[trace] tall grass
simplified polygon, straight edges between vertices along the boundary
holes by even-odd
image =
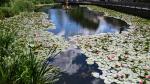
[[[43,61],[39,61],[34,53],[34,48],[30,47],[31,46],[26,46],[26,44],[23,44],[17,40],[20,38],[17,38],[17,31],[11,31],[10,29],[4,28],[0,28],[1,29],[0,32],[0,84],[43,84],[47,83],[50,84],[54,83],[57,79],[57,77],[59,72],[56,68],[48,64],[49,60],[47,59]],[[57,48],[52,48],[50,52],[57,50],[55,49]]]

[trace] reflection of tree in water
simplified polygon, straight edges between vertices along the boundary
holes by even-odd
[[[97,18],[99,17],[103,17],[103,13],[99,13],[91,11],[86,8],[74,8],[70,10],[69,9],[68,13],[70,17],[70,19],[74,20],[75,21],[82,26],[84,27],[82,28],[87,28],[93,30],[97,30],[99,25],[99,23],[101,20]],[[112,26],[112,28],[114,28],[118,30],[119,32],[120,33],[126,29],[127,27],[128,29],[128,24],[125,22],[119,19],[117,19],[110,17],[104,17],[104,19],[107,23],[108,24]]]
[[[77,49],[71,49],[69,50],[68,50],[62,53],[57,56],[52,60],[51,64],[60,68],[62,72],[61,74],[61,78],[60,79],[56,84],[104,84],[103,80],[99,79],[97,79],[91,75],[91,72],[99,72],[101,74],[103,73],[98,69],[98,65],[95,63],[92,65],[88,65],[86,61],[87,57],[85,55],[81,54],[79,50]]]
[[[112,28],[117,29],[119,32],[120,34],[123,30],[124,32],[127,28],[128,30],[129,25],[125,22],[119,19],[118,19],[111,17],[103,17],[99,20],[103,21],[102,20],[106,21],[107,24],[112,26]]]
[[[92,30],[96,30],[98,27],[99,21],[95,22],[89,19],[91,18],[96,19],[96,17],[94,17],[90,16],[93,14],[91,14],[90,10],[89,12],[84,8],[74,8],[72,9],[67,12],[70,17],[70,19],[74,20],[75,21],[82,26],[84,27],[82,28],[88,28]],[[85,17],[86,15],[87,17],[89,13],[89,18]],[[93,15],[94,16],[94,13]]]
[[[119,19],[118,19],[111,17],[104,17],[105,21],[110,24],[116,26],[120,26],[120,27],[124,26],[128,26],[129,25],[125,22]]]

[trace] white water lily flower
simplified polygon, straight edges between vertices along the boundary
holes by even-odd
[[[97,72],[93,72],[91,73],[94,77],[99,78],[100,78],[100,74]]]

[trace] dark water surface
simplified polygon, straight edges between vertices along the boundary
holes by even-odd
[[[90,11],[86,8],[76,8],[68,10],[60,9],[49,9],[48,13],[51,21],[56,25],[56,29],[52,29],[48,31],[55,33],[53,34],[60,36],[65,36],[63,37],[67,38],[71,36],[78,35],[89,35],[103,33],[116,33],[116,32],[120,33],[128,28],[128,24],[121,20],[110,17],[105,17],[104,18],[103,13],[95,13]]]
[[[75,8],[70,10],[58,9],[49,9],[48,13],[49,15],[50,20],[55,24],[56,28],[57,29],[53,29],[49,30],[48,31],[53,33],[58,36],[62,36],[68,39],[68,37],[76,35],[89,35],[103,33],[116,33],[116,32],[120,33],[128,28],[128,26],[125,22],[118,19],[113,18],[109,17],[105,17],[104,18],[103,13],[98,13],[89,11],[87,8]],[[55,57],[54,58],[54,59],[50,61],[50,65],[51,64],[60,68],[61,72],[61,76],[59,81],[55,84],[104,84],[104,82],[102,79],[98,79],[92,76],[91,74],[92,72],[96,72],[100,74],[102,74],[102,71],[98,69],[98,65],[95,63],[91,65],[88,65],[86,61],[87,57],[83,54],[81,53],[80,49],[71,47],[71,48],[61,53]]]

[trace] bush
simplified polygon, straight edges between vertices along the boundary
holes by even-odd
[[[45,4],[49,4],[55,2],[52,0],[43,0]]]
[[[19,13],[22,12],[29,12],[33,11],[34,7],[33,3],[31,1],[23,0],[14,0],[14,2],[8,2],[11,4],[10,7],[6,6],[2,7],[0,7],[0,19],[2,19],[6,17],[10,17],[14,16],[14,15]]]
[[[11,0],[1,0],[0,2],[0,6],[4,6],[8,4],[10,1]]]
[[[2,10],[0,10],[0,19],[3,19],[5,16]]]
[[[0,7],[0,18],[3,19],[5,17],[9,17],[14,16],[14,11],[10,8],[12,7]]]
[[[6,17],[10,17],[16,15],[14,14],[19,14],[21,12],[30,12],[34,10],[34,4],[49,4],[54,2],[54,0],[2,0],[0,3],[0,19],[2,19]]]
[[[30,12],[34,10],[34,6],[32,2],[31,1],[23,0],[15,0],[12,6],[12,9],[16,12],[14,13],[25,12]]]
[[[31,1],[35,4],[49,4],[54,2],[54,0],[33,0]]]

